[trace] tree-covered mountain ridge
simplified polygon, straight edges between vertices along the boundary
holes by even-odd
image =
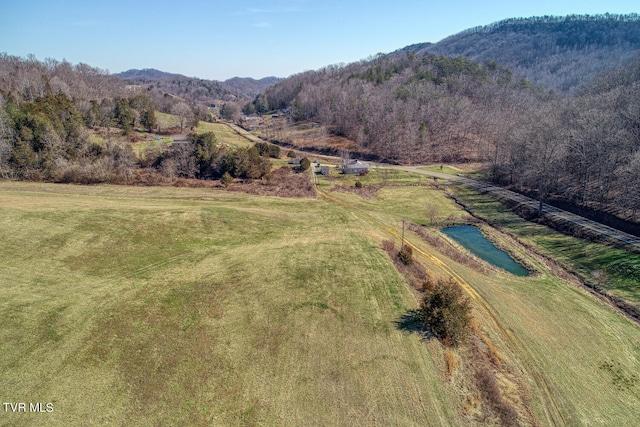
[[[607,211],[636,222],[640,202],[640,55],[592,78],[571,93],[561,94],[516,76],[510,69],[492,60],[480,63],[463,56],[453,57],[408,50],[342,66],[332,66],[295,75],[268,89],[255,99],[251,109],[259,113],[274,109],[288,109],[292,123],[283,122],[283,134],[298,122],[317,122],[332,134],[345,137],[357,145],[357,156],[367,156],[400,163],[478,162],[486,164],[494,181],[546,199],[551,198],[600,211]],[[325,151],[324,140],[320,135],[317,139],[318,148]]]
[[[159,90],[189,99],[194,102],[213,103],[219,101],[233,101],[239,99],[250,99],[283,79],[271,76],[260,79],[256,79],[245,77],[235,77],[222,81],[211,80],[194,77],[189,77],[179,74],[166,72],[151,68],[132,69],[113,75],[123,79],[130,84],[142,86],[149,90]]]
[[[487,25],[471,28],[450,36],[436,43],[422,43],[408,46],[399,50],[446,55],[450,57],[463,56],[479,62],[493,60],[511,69],[516,77],[522,77],[559,92],[569,93],[601,72],[615,67],[631,59],[640,52],[640,14],[621,14],[549,16],[507,19]]]

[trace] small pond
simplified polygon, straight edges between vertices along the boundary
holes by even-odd
[[[503,269],[517,276],[526,276],[530,273],[524,266],[516,261],[506,252],[499,249],[490,241],[486,238],[478,228],[466,225],[464,226],[454,226],[443,228],[441,231],[462,245],[475,255],[487,262]]]

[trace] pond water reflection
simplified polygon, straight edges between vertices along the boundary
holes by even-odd
[[[517,276],[527,276],[530,272],[521,264],[516,261],[506,252],[499,249],[490,241],[486,238],[478,228],[466,225],[464,226],[454,226],[443,228],[441,231],[462,245],[475,255],[480,258]]]

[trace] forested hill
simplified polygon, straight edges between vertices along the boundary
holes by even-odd
[[[250,98],[254,97],[260,93],[264,92],[267,88],[276,84],[285,79],[276,77],[267,77],[256,80],[256,79],[244,77],[234,77],[224,81],[223,86],[236,93],[238,93]]]
[[[293,122],[310,121],[320,123],[332,133],[356,141],[360,154],[403,163],[466,162],[484,162],[491,171],[494,180],[545,197],[550,196],[591,208],[610,211],[620,216],[635,219],[640,206],[640,98],[640,56],[591,80],[589,84],[567,96],[560,96],[524,79],[515,78],[510,70],[493,61],[478,63],[466,58],[405,51],[339,67],[334,66],[295,75],[269,89],[254,100],[253,109],[259,113],[274,109],[289,109]]]
[[[268,77],[258,80],[251,78],[234,77],[223,82],[212,80],[203,79],[165,72],[154,69],[146,69],[140,70],[132,69],[115,75],[124,79],[130,84],[143,86],[149,90],[170,93],[194,102],[213,103],[220,101],[232,101],[240,99],[250,99],[282,79],[274,77]]]
[[[636,14],[620,15],[606,14],[602,15],[573,15],[559,18],[551,16],[507,19],[490,25],[473,28],[451,36],[435,44],[428,43],[409,46],[400,50],[410,50],[418,53],[425,52],[445,55],[450,57],[463,56],[479,62],[493,60],[511,69],[516,77],[522,77],[560,92],[568,93],[601,72],[619,66],[640,52],[640,16]]]
[[[310,71],[292,76],[278,84],[269,88],[254,100],[254,110],[261,114],[271,109],[287,109],[291,111],[293,120],[318,122],[327,127],[330,132],[356,142],[360,152],[391,161],[406,162],[479,161],[487,156],[486,142],[496,143],[513,123],[514,117],[537,103],[537,98],[548,96],[547,91],[532,87],[530,83],[513,78],[511,71],[494,62],[481,64],[462,57],[454,58],[429,54],[417,54],[407,52],[401,55],[381,55],[370,61],[357,62],[343,67],[330,66],[318,71]]]

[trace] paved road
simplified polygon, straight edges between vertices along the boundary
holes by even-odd
[[[596,234],[627,244],[636,248],[640,248],[640,238],[594,221],[552,206],[547,204],[543,204],[543,213],[561,222],[568,222]],[[478,181],[463,177],[425,170],[418,167],[398,166],[394,166],[399,169],[434,177],[461,183],[489,193],[497,198],[502,199],[510,200],[537,210],[540,202],[530,198],[509,190]]]
[[[491,194],[497,198],[513,201],[531,208],[538,211],[539,204],[538,201],[509,190],[471,179],[459,176],[430,171],[422,169],[418,166],[393,166],[386,164],[380,164],[372,163],[372,165],[385,168],[395,168],[407,171],[457,182],[473,187]],[[596,234],[601,235],[636,248],[640,248],[640,238],[597,222],[563,210],[547,204],[543,204],[543,212],[557,221],[570,223]],[[253,142],[263,141],[262,140],[239,127],[234,125],[230,125],[235,131],[251,140]],[[329,158],[332,156],[325,156]]]

